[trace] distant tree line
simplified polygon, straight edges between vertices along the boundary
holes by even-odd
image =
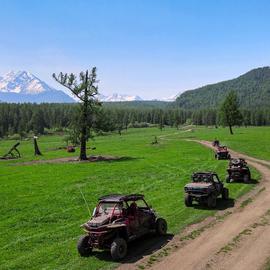
[[[90,118],[92,128],[96,133],[111,132],[117,132],[120,134],[124,130],[130,127],[145,127],[155,125],[162,129],[166,126],[178,128],[182,124],[206,125],[220,125],[219,110],[215,109],[206,109],[193,111],[167,107],[166,108],[150,107],[134,107],[130,108],[121,106],[114,105],[106,106],[106,104],[96,111],[94,116]],[[16,134],[20,134],[22,137],[31,132],[34,134],[44,134],[47,130],[54,129],[68,129],[76,126],[79,108],[78,104],[12,104],[0,103],[0,137]],[[259,126],[270,125],[270,109],[258,109],[254,110],[241,109],[242,119],[242,125],[249,126]]]

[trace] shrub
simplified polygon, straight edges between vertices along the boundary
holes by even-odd
[[[53,135],[53,130],[46,128],[44,128],[44,135]]]
[[[149,124],[145,122],[139,122],[141,123],[137,122],[133,122],[135,123],[131,123],[127,126],[130,128],[144,128],[149,127]]]
[[[21,138],[20,134],[12,134],[14,135],[10,135],[8,138],[11,140],[20,140]]]

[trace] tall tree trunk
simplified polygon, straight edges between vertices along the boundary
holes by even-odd
[[[81,132],[81,136],[80,141],[81,139],[80,151],[80,155],[79,159],[82,160],[87,160],[86,147],[87,129],[84,124],[84,126],[82,128]]]
[[[81,140],[80,151],[80,155],[79,159],[82,160],[87,160],[86,148],[87,136],[87,102],[84,102],[82,110],[82,124],[81,135],[80,142]]]
[[[229,124],[230,134],[233,135],[232,126],[230,125]]]
[[[84,91],[85,91],[84,96],[84,101],[82,105],[83,106],[82,111],[82,121],[81,138],[80,155],[79,159],[82,160],[87,160],[86,148],[87,136],[87,125],[88,127],[87,118],[88,107],[87,86]],[[87,85],[88,79],[88,71],[86,71],[86,74],[85,85]]]

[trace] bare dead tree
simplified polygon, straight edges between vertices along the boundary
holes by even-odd
[[[0,157],[0,159],[16,159],[21,157],[21,155],[18,149],[17,149],[20,144],[20,142],[17,143],[10,148],[10,149],[4,156]]]

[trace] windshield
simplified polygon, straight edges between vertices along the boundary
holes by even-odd
[[[103,202],[98,205],[96,215],[111,215],[113,214],[118,215],[122,213],[122,208],[123,208],[122,204],[119,203]]]
[[[205,183],[211,182],[211,175],[203,174],[196,174],[195,176],[194,174],[192,178],[193,182],[207,182]]]
[[[241,163],[242,162],[238,159],[233,159],[233,161],[232,159],[230,163],[233,165],[240,165]]]

